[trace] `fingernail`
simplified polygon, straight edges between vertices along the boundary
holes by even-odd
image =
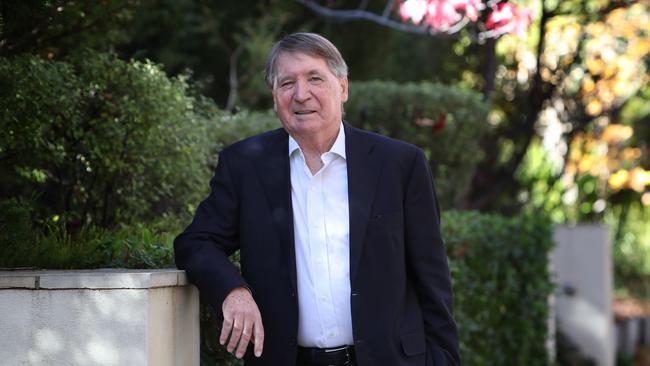
[[[255,351],[255,355],[256,357],[260,357],[261,355],[261,351],[257,350],[259,351]]]

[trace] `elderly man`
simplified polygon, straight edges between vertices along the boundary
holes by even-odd
[[[275,109],[283,128],[245,139],[223,150],[211,185],[211,194],[199,205],[194,220],[175,241],[176,262],[209,301],[223,311],[223,325],[220,340],[238,358],[244,357],[246,365],[290,366],[299,365],[347,365],[370,366],[423,365],[459,365],[458,333],[452,315],[452,296],[449,271],[439,227],[440,216],[429,167],[421,150],[411,145],[351,127],[342,121],[343,107],[348,98],[347,66],[335,46],[321,35],[297,32],[282,39],[273,46],[267,65],[267,82],[272,91]],[[241,274],[227,259],[235,251],[240,250]]]

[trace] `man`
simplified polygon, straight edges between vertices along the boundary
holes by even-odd
[[[342,122],[343,106],[348,97],[347,67],[336,47],[323,37],[312,33],[295,33],[275,43],[267,64],[267,82],[271,88],[276,112],[284,127],[239,142],[223,150],[211,184],[212,192],[199,206],[193,221],[175,241],[176,263],[211,303],[222,309],[224,320],[220,340],[238,358],[244,357],[246,365],[290,366],[297,365],[353,365],[364,366],[429,365],[459,365],[458,333],[452,315],[452,294],[447,262],[439,229],[439,213],[430,171],[422,151],[411,145],[357,129]],[[241,275],[226,258],[240,249]]]

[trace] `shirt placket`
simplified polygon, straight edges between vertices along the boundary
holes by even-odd
[[[323,188],[323,176],[327,166],[327,159],[325,164],[318,173],[309,180],[309,185],[307,197],[307,203],[309,219],[309,236],[311,267],[313,270],[312,276],[314,283],[314,288],[317,297],[316,301],[318,313],[321,320],[322,333],[323,337],[332,338],[336,337],[338,332],[333,301],[330,289],[330,277],[328,259],[327,235],[325,223],[325,209]],[[324,338],[322,342],[327,341]]]

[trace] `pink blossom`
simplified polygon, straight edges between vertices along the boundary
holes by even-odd
[[[464,12],[465,16],[469,18],[470,20],[474,21],[478,21],[479,10],[481,7],[481,0],[451,0],[452,3],[455,9]]]
[[[532,10],[525,8],[521,9],[512,3],[506,2],[501,2],[496,5],[488,16],[486,23],[486,28],[492,30],[498,31],[500,33],[512,33],[523,34],[528,28],[532,20]]]
[[[532,9],[528,8],[519,8],[515,24],[513,28],[513,32],[521,36],[525,34],[529,27],[532,21],[533,17]]]
[[[411,19],[414,24],[420,24],[425,15],[427,11],[428,0],[407,0],[400,5],[399,11],[403,21]]]
[[[431,28],[437,30],[447,28],[451,26],[460,20],[461,16],[450,1],[444,0],[431,0],[427,8],[426,21]]]
[[[418,26],[423,22],[432,29],[445,31],[457,24],[465,18],[474,22],[478,21],[480,12],[487,7],[481,0],[405,0],[400,3],[399,12],[403,21],[411,21]],[[516,4],[505,1],[501,1],[495,5],[491,5],[491,11],[485,24],[486,28],[495,36],[506,33],[524,34],[532,22],[532,10],[525,8],[520,8]]]

